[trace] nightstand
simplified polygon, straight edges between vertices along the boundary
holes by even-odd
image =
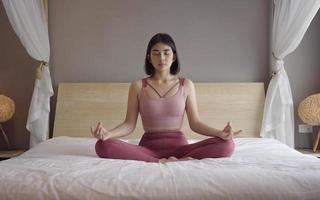
[[[0,151],[0,161],[3,160],[4,160],[18,156],[24,152],[26,150],[10,150],[6,151]]]
[[[320,152],[318,149],[315,153],[312,149],[308,149],[305,148],[301,149],[295,149],[298,151],[304,154],[306,154],[314,156],[320,158]]]

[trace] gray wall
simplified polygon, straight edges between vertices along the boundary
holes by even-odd
[[[319,79],[320,71],[320,58],[319,54],[320,50],[320,12],[318,12],[307,31],[302,41],[296,50],[285,58],[285,68],[288,74],[289,79],[291,86],[293,97],[295,112],[295,141],[297,147],[311,147],[313,143],[313,138],[315,134],[303,133],[298,133],[298,124],[303,123],[300,119],[297,113],[298,106],[301,101],[306,97],[312,94],[316,93],[320,93],[320,83]]]
[[[11,27],[5,12],[2,2],[0,2],[0,93],[10,97],[14,100],[16,107],[16,111],[13,118],[3,124],[4,130],[5,130],[12,145],[12,148],[21,149],[27,148],[29,143],[29,134],[25,127],[29,107],[33,89],[34,79],[34,69],[36,68],[37,62],[30,57],[25,50]],[[7,149],[2,135],[0,132],[0,150]]]
[[[128,81],[144,77],[143,66],[145,50],[150,37],[158,32],[166,32],[172,35],[176,42],[182,66],[181,75],[190,78],[194,81],[257,81],[268,82],[269,64],[269,33],[271,1],[261,0],[244,0],[240,1],[230,0],[221,1],[215,0],[163,0],[159,1],[141,0],[94,0],[90,1],[82,0],[57,0],[49,2],[49,28],[51,48],[51,73],[55,90],[59,82],[77,82],[88,81],[92,82],[107,81]],[[29,58],[17,39],[9,25],[1,4],[1,23],[1,43],[6,48],[1,48],[0,77],[0,92],[7,91],[17,102],[20,98],[21,105],[14,118],[10,123],[6,123],[7,128],[13,132],[12,140],[16,148],[26,148],[28,143],[28,133],[24,128],[32,91],[34,74],[33,70],[36,66],[36,62]],[[311,26],[313,36],[306,36],[302,44],[296,54],[306,54],[305,51],[313,51],[320,46],[314,48],[313,41],[320,41],[314,36],[320,32],[319,21]],[[293,59],[288,72],[290,77],[295,75],[297,70],[304,76],[319,74],[320,68],[313,67],[311,72],[302,71]],[[305,68],[311,69],[312,64],[316,65],[320,63],[316,55],[308,55],[308,67],[305,63],[306,59],[303,55],[294,58],[304,63]],[[297,75],[290,80],[294,90],[294,100],[297,101],[307,93],[305,88],[295,88]],[[307,79],[306,86],[312,92],[319,90],[319,86],[309,87],[307,85],[319,85],[315,79]],[[297,146],[308,145],[308,136],[301,136]],[[24,77],[17,82],[15,72]],[[55,109],[55,95],[52,99],[52,111]],[[51,115],[51,124],[53,123],[54,111]],[[21,66],[25,66],[24,71],[21,71]],[[289,63],[291,58],[287,58]]]
[[[153,34],[160,32],[166,32],[172,35],[176,42],[182,66],[182,74],[196,81],[265,81],[268,68],[268,28],[269,2],[264,0],[254,0],[236,1],[232,0],[222,1],[203,0],[199,1],[193,0],[163,0],[159,1],[141,0],[120,0],[116,1],[108,0],[96,0],[90,1],[82,0],[72,1],[56,0],[50,2],[50,34],[52,50],[53,81],[55,85],[62,81],[129,81],[135,79],[139,79],[144,76],[143,69],[144,56],[147,43]]]

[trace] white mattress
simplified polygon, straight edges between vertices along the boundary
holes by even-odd
[[[47,141],[37,146],[18,157],[0,162],[0,199],[115,199],[181,199],[185,200],[216,199],[235,199],[239,200],[260,199],[320,199],[320,160],[315,157],[304,155],[272,139],[250,138],[243,138],[235,139],[236,147],[235,153],[229,158],[208,159],[187,161],[172,162],[164,164],[138,161],[107,159],[98,158],[94,151],[95,138],[83,138],[58,137]],[[129,141],[135,143],[138,141]]]

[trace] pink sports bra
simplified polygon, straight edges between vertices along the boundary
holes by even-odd
[[[147,78],[142,79],[142,87],[140,97],[139,106],[139,110],[141,117],[143,125],[144,130],[147,132],[158,130],[180,130],[182,126],[185,109],[186,103],[184,89],[184,78],[179,78],[179,88],[176,94],[172,96],[165,96],[175,85],[167,91],[165,95],[161,97],[157,90],[150,85],[147,81]],[[161,98],[153,98],[149,96],[146,90],[146,86],[150,86]]]

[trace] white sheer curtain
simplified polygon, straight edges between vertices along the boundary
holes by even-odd
[[[289,80],[286,72],[284,68],[284,63],[283,58],[295,50],[300,43],[307,29],[320,6],[320,0],[274,0],[274,12],[272,36],[272,67],[273,76],[269,84],[266,99],[261,134],[262,137],[275,138],[293,148],[294,148],[294,116],[292,95]]]
[[[54,94],[53,93],[51,78],[48,64],[50,56],[50,49],[48,33],[48,28],[46,12],[44,8],[43,0],[2,0],[2,1],[10,22],[15,32],[31,57],[41,62],[40,66],[37,69],[37,73],[31,102],[29,110],[26,128],[30,131],[30,147],[47,139],[48,138],[49,128],[50,97]]]

